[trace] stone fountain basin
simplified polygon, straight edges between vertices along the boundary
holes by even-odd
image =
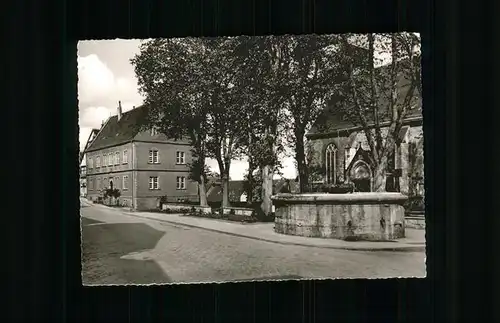
[[[288,194],[278,194],[272,197],[275,208],[275,232],[283,234],[310,237],[315,237],[348,240],[385,241],[404,238],[405,234],[404,219],[405,211],[403,205],[407,199],[405,195],[398,193],[378,193],[373,192],[367,193],[334,194],[328,193]]]

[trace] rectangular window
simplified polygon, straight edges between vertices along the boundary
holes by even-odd
[[[99,190],[101,189],[101,178],[97,178],[96,189]]]
[[[103,185],[103,188],[107,188],[108,186],[108,180],[105,176],[105,178],[103,178],[103,183],[102,181]]]
[[[101,163],[100,156],[97,156],[96,159],[96,168],[100,168],[101,167]]]
[[[92,158],[88,158],[88,168],[91,169],[93,168],[93,159]]]
[[[119,189],[120,189],[120,181],[119,177],[115,177],[113,182],[114,184],[114,188]]]
[[[158,176],[151,176],[153,177],[149,177],[149,189],[151,190],[155,190],[159,189],[159,185]]]
[[[88,179],[88,190],[93,190],[93,179],[89,178],[91,179]]]
[[[127,164],[128,162],[128,154],[127,150],[124,150],[123,153],[123,158],[122,160],[123,164]]]
[[[181,190],[186,189],[186,178],[184,177],[177,177],[176,186],[177,189]]]
[[[154,149],[150,149],[152,150],[149,150],[149,163],[154,164],[160,163],[159,162],[159,155],[158,150]]]
[[[177,151],[176,154],[176,164],[185,164],[185,152],[181,151]]]
[[[128,188],[128,176],[123,176],[122,181],[122,188],[123,190],[127,190]]]
[[[115,152],[115,160],[114,164],[117,165],[119,165],[120,161],[119,158],[120,160],[120,154],[119,152]]]

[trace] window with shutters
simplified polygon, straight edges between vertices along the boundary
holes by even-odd
[[[176,185],[176,189],[181,190],[187,189],[186,188],[186,178],[184,176],[180,176],[178,177],[177,178]]]
[[[159,188],[159,180],[158,176],[153,176],[149,177],[149,189],[152,190],[158,190]]]
[[[149,157],[148,162],[151,164],[158,164],[159,162],[159,153],[157,149],[150,149],[149,152]]]
[[[177,151],[176,154],[176,164],[184,164],[186,163],[185,158],[185,152],[181,151]]]

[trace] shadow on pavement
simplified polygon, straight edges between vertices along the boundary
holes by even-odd
[[[102,223],[104,222],[88,218],[82,217],[81,218],[81,222],[82,226],[88,225],[91,224]]]
[[[167,283],[172,281],[154,260],[143,260],[121,259],[122,256],[147,250],[153,249],[164,234],[163,230],[159,231],[143,223],[103,223],[100,225],[82,226],[82,274],[83,284],[138,284]],[[95,220],[85,219],[87,224],[100,223]],[[96,222],[89,223],[87,220]]]

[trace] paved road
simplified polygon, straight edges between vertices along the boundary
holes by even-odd
[[[133,284],[224,281],[266,279],[335,278],[425,277],[425,252],[368,252],[326,249],[322,248],[285,245],[216,233],[201,229],[191,228],[125,215],[121,211],[94,206],[87,206],[81,208],[82,220],[82,250],[83,280],[84,284]]]

